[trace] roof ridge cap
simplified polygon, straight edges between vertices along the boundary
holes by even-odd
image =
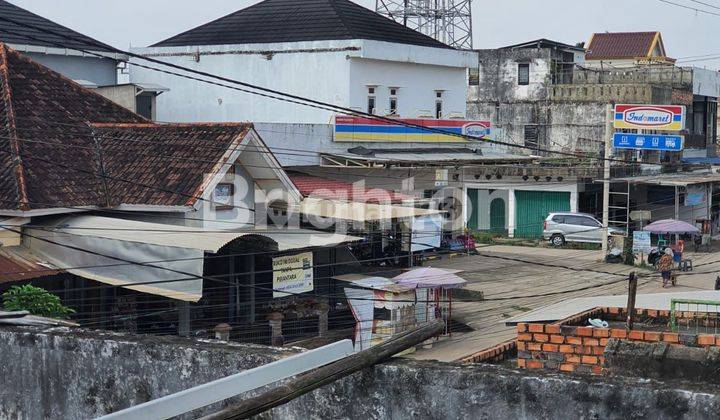
[[[351,37],[355,35],[354,34],[352,30],[348,25],[343,16],[338,10],[336,6],[336,0],[325,0],[327,1],[342,25],[345,30]]]
[[[0,99],[6,102],[5,108],[7,116],[8,126],[10,151],[11,157],[15,164],[16,183],[18,195],[18,206],[20,210],[29,210],[29,204],[24,166],[20,153],[20,149],[18,141],[12,97],[12,90],[10,84],[10,77],[8,56],[10,51],[6,44],[0,42],[0,76],[2,79],[2,86],[0,86]]]

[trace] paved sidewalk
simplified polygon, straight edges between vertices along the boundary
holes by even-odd
[[[651,272],[620,264],[609,264],[598,261],[598,251],[502,246],[479,247],[480,255],[438,260],[425,265],[429,266],[464,270],[460,275],[468,281],[467,290],[482,292],[486,299],[543,294],[586,288],[592,286],[597,287],[544,297],[521,297],[509,300],[469,302],[453,302],[453,319],[471,327],[473,331],[442,338],[429,349],[420,349],[407,357],[418,359],[435,359],[443,361],[453,361],[515,337],[515,328],[505,326],[504,320],[540,307],[557,303],[571,298],[627,294],[627,281],[622,280],[633,270],[643,273]],[[680,274],[678,287],[663,290],[659,275],[640,279],[637,293],[659,293],[713,290],[716,276],[720,273],[720,253],[687,254],[686,258],[692,258],[696,270],[688,275]],[[539,265],[537,263],[565,266],[574,269],[556,268]],[[529,262],[509,261],[501,258],[511,258]],[[619,274],[615,275],[582,270],[591,270]]]

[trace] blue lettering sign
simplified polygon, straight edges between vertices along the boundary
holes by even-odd
[[[632,149],[649,150],[672,151],[679,151],[683,150],[683,146],[684,140],[683,136],[673,135],[650,135],[626,133],[615,133],[613,136],[613,147],[620,149]]]

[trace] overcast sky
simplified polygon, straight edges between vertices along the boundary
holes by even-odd
[[[676,58],[712,54],[716,55],[712,60],[696,61],[687,64],[716,69],[720,67],[720,0],[704,0],[703,3],[717,7],[704,6],[690,0],[671,0],[675,3],[701,8],[717,14],[713,15],[697,12],[654,0],[474,0],[473,10],[474,40],[476,48],[493,48],[539,38],[547,38],[572,44],[587,40],[592,32],[613,31],[662,31],[668,55]],[[256,0],[9,0],[15,4],[104,42],[123,49],[133,46],[145,46],[257,2]],[[361,5],[374,8],[375,0],[354,0]]]

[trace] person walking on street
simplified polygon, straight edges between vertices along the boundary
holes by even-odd
[[[673,251],[668,247],[663,254],[657,264],[658,269],[661,273],[663,281],[663,288],[667,287],[671,275],[671,271],[674,265],[673,258]]]

